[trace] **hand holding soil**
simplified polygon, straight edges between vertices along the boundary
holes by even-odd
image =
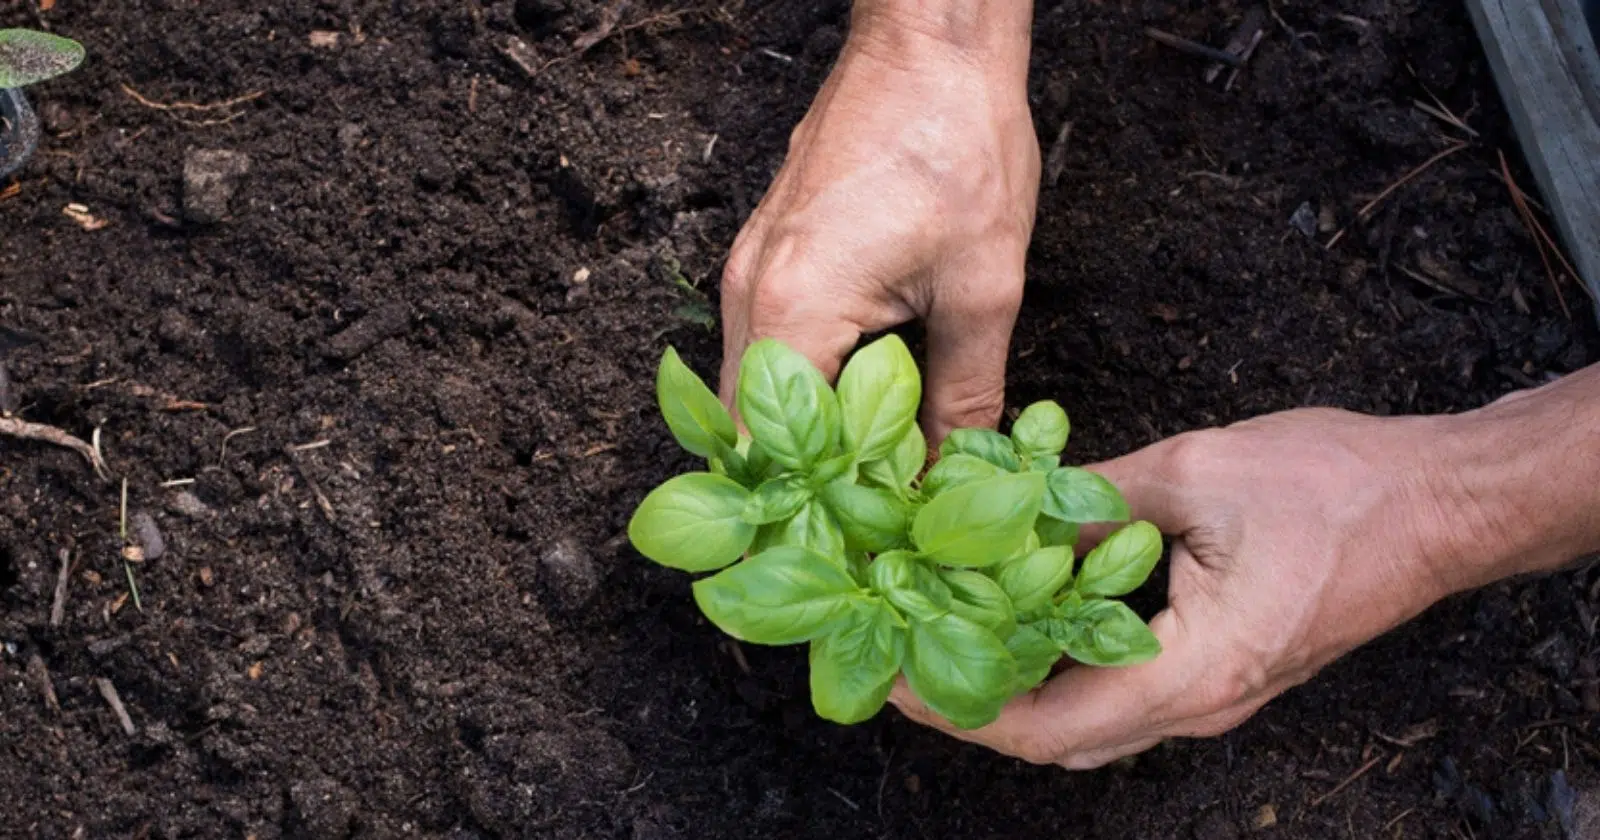
[[[1167,608],[1150,622],[1164,650],[1153,662],[1125,669],[1071,668],[1038,690],[1013,701],[994,724],[972,732],[950,727],[899,685],[890,700],[913,719],[1026,760],[1086,770],[1147,749],[1167,738],[1216,736],[1241,724],[1275,696],[1307,680],[1339,656],[1413,618],[1445,596],[1516,574],[1553,570],[1600,544],[1600,366],[1459,416],[1380,419],[1327,408],[1272,414],[1225,428],[1185,434],[1095,467],[1124,490],[1135,517],[1149,519],[1175,538]]]
[[[1029,40],[1027,3],[986,19],[983,27],[995,44],[951,41],[893,17],[886,4],[859,4],[850,42],[805,119],[794,132],[787,161],[732,248],[723,281],[724,355],[721,395],[730,406],[740,358],[746,347],[763,338],[778,338],[806,355],[831,381],[860,336],[923,316],[929,329],[927,398],[922,420],[935,443],[956,426],[994,426],[1003,406],[1006,354],[1022,294],[1025,254],[1032,229],[1039,178],[1039,150],[1024,91]]]

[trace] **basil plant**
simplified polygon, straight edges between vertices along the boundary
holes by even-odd
[[[735,405],[749,433],[742,434],[719,399],[670,347],[659,363],[658,404],[671,433],[687,451],[706,460],[706,470],[676,476],[647,494],[630,521],[629,540],[646,559],[703,576],[691,586],[697,606],[720,630],[742,641],[765,645],[809,645],[810,693],[819,716],[845,725],[866,721],[882,708],[898,675],[933,711],[968,730],[991,723],[1008,700],[1039,685],[1063,656],[1092,666],[1125,666],[1148,661],[1160,653],[1160,643],[1140,617],[1118,599],[1143,584],[1162,554],[1161,534],[1148,522],[1125,523],[1079,561],[1075,548],[1080,524],[1128,522],[1130,509],[1114,485],[1094,473],[1060,463],[1069,433],[1069,417],[1049,400],[1026,407],[1006,436],[990,429],[957,429],[940,445],[938,462],[925,469],[929,449],[915,420],[923,389],[916,363],[900,338],[889,335],[854,353],[833,387],[805,357],[775,339],[754,343],[741,360]]]

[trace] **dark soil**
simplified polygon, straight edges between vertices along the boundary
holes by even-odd
[[[1576,799],[1600,795],[1594,629],[1600,574],[1581,570],[1464,595],[1343,661],[1225,738],[1162,747],[1128,765],[1080,775],[1023,765],[919,729],[890,713],[854,729],[822,723],[810,712],[801,651],[746,649],[747,675],[689,601],[686,576],[645,564],[622,539],[627,516],[651,486],[692,463],[673,446],[650,398],[655,362],[671,341],[703,372],[716,369],[715,288],[725,248],[781,161],[787,137],[840,45],[848,11],[843,0],[731,2],[723,10],[634,2],[616,34],[575,58],[568,45],[604,17],[592,0],[61,1],[45,18],[90,50],[83,70],[32,92],[47,125],[41,152],[0,207],[0,347],[21,417],[101,439],[114,478],[102,482],[76,454],[42,444],[0,440],[0,833],[15,837],[364,837],[741,838],[1242,837],[1271,806],[1269,837],[1553,837],[1552,772],[1564,769]],[[1469,21],[1454,2],[1288,0],[1231,92],[1201,80],[1204,65],[1145,40],[1144,24],[1222,44],[1244,3],[1044,1],[1039,8],[1032,92],[1045,146],[1072,121],[1063,176],[1043,192],[1029,294],[1012,365],[1013,403],[1057,397],[1074,416],[1076,460],[1115,455],[1179,431],[1311,403],[1384,413],[1460,411],[1600,359],[1587,300],[1568,282],[1569,322],[1497,174],[1500,148],[1529,185]],[[1474,143],[1399,191],[1331,250],[1289,224],[1301,203],[1335,225],[1460,133],[1411,107],[1431,93],[1480,133]],[[137,605],[118,557],[120,478],[130,514],[151,516],[166,552],[135,566]],[[183,188],[191,150],[243,153],[207,158],[225,186]],[[49,621],[62,549],[72,560],[63,622]],[[95,682],[114,684],[136,730],[126,735]],[[0,3],[6,25],[36,25],[32,3]],[[505,54],[512,37],[525,41],[534,78]],[[227,107],[159,109],[147,103],[214,103],[260,94]],[[1372,759],[1378,762],[1336,796],[1318,799]],[[74,202],[104,227],[63,213]]]

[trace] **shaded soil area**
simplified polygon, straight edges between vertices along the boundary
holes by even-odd
[[[849,11],[840,0],[630,4],[610,35],[579,56],[571,45],[608,20],[592,0],[149,0],[106,4],[61,0],[44,18],[89,48],[83,70],[32,92],[47,127],[40,154],[0,204],[0,351],[18,416],[100,440],[113,477],[101,481],[76,453],[0,439],[0,834],[17,837],[880,838],[1185,838],[1280,837],[1560,837],[1554,814],[1600,795],[1600,691],[1594,634],[1600,575],[1586,568],[1455,598],[1293,691],[1228,737],[1164,746],[1128,765],[1080,775],[1024,766],[915,728],[891,713],[852,729],[825,724],[810,712],[801,651],[746,649],[748,673],[690,602],[686,577],[644,563],[622,538],[629,513],[650,487],[692,463],[673,446],[650,397],[656,361],[670,341],[702,372],[717,368],[716,281],[727,246],[781,161],[786,140],[841,44]],[[1230,88],[1203,80],[1204,64],[1147,41],[1146,24],[1220,45],[1248,8],[1241,3],[1040,1],[1031,87],[1045,148],[1072,122],[1059,179],[1045,188],[1011,374],[1013,404],[1054,397],[1073,415],[1076,461],[1115,455],[1180,431],[1312,403],[1383,413],[1459,411],[1600,359],[1588,303],[1568,281],[1569,321],[1499,175],[1498,149],[1529,185],[1471,26],[1456,3],[1278,0],[1256,55]],[[1358,208],[1456,138],[1472,141],[1355,222]],[[119,558],[122,479],[133,534],[151,556],[125,570]],[[1477,132],[1473,138],[1413,107],[1435,98]],[[0,3],[6,25],[36,25],[33,3]],[[68,564],[61,621],[52,620],[63,550]]]

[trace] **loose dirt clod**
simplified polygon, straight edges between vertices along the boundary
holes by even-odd
[[[231,202],[243,178],[251,170],[251,158],[248,154],[227,150],[201,150],[190,151],[185,159],[183,171],[183,211],[186,221],[204,225],[220,223],[229,217]]]

